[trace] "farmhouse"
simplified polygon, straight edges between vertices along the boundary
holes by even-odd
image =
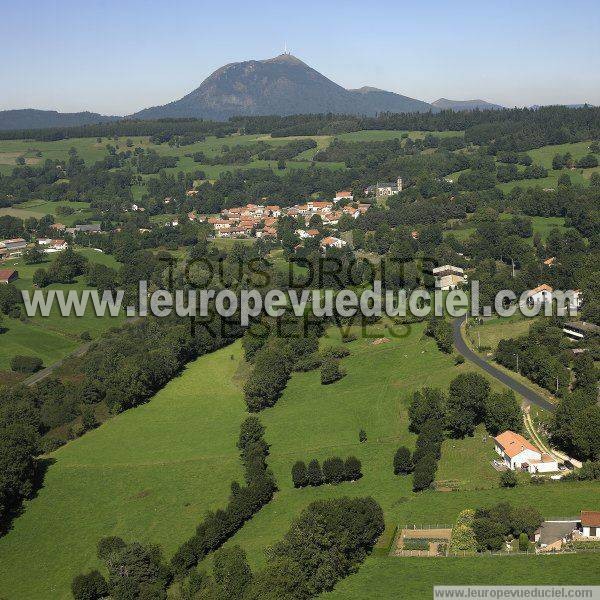
[[[573,533],[577,531],[577,521],[563,520],[565,521],[545,521],[534,534],[534,540],[539,546],[541,552],[548,552],[560,550],[562,546],[573,538]]]
[[[512,470],[521,469],[529,471],[531,473],[542,473],[558,471],[558,466],[557,461],[547,454],[543,453],[521,435],[508,430],[494,438],[496,451],[502,458],[506,466]]]
[[[466,282],[466,277],[462,268],[457,267],[450,265],[446,265],[432,269],[432,273],[435,279],[435,283],[436,287],[444,291],[452,290],[457,288]]]
[[[553,288],[546,284],[542,284],[527,292],[526,301],[527,305],[532,306],[538,304],[542,305],[546,303],[552,302]]]
[[[582,537],[600,538],[600,511],[581,511],[581,518],[580,518],[582,530]]]
[[[346,199],[351,201],[353,200],[353,196],[351,191],[346,190],[337,192],[335,197],[334,202],[337,202],[341,200],[346,200]]]
[[[331,236],[329,236],[322,239],[321,242],[321,249],[334,248],[341,248],[346,246],[347,242],[341,239]]]
[[[0,271],[0,284],[7,284],[17,279],[18,279],[18,271],[11,269],[4,269]]]

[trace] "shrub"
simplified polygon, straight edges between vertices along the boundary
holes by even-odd
[[[360,460],[353,456],[349,456],[344,463],[345,480],[350,481],[356,481],[362,477],[362,472],[361,470],[362,466]]]
[[[93,570],[86,574],[81,574],[74,577],[71,586],[72,595],[75,600],[98,600],[108,595],[108,586],[106,581],[99,571]]]
[[[344,463],[342,459],[338,457],[333,457],[325,460],[322,467],[323,477],[323,482],[328,483],[337,484],[345,480],[345,472]]]
[[[465,359],[463,355],[458,354],[455,358],[454,360],[454,364],[457,365],[457,366],[465,363]]]
[[[519,536],[519,540],[518,544],[519,546],[519,550],[523,552],[527,551],[529,548],[530,543],[529,538],[526,533],[521,533]]]
[[[33,356],[28,356],[16,355],[11,360],[11,369],[16,372],[27,374],[32,374],[40,370],[43,366],[43,362],[41,358]]]
[[[327,385],[333,383],[341,379],[345,375],[344,371],[340,368],[339,361],[335,359],[328,358],[323,361],[321,368],[321,385]]]
[[[367,440],[367,435],[365,430],[363,429],[362,428],[359,432],[359,442],[361,443],[365,443]]]
[[[323,482],[323,475],[320,464],[315,458],[309,462],[307,469],[307,478],[309,486],[320,486]]]
[[[122,538],[115,536],[109,536],[99,539],[97,546],[97,554],[100,559],[104,561],[108,560],[110,556],[118,552],[120,552],[127,546]]]
[[[351,334],[342,335],[342,342],[345,343],[349,343],[356,340],[357,338],[358,337],[354,334],[349,333]]]
[[[297,361],[294,365],[294,371],[299,372],[306,372],[314,370],[321,367],[322,363],[322,359],[319,355],[315,353],[307,356]]]
[[[403,475],[411,473],[413,470],[413,464],[410,450],[404,446],[399,447],[394,456],[393,464],[394,474],[397,475],[403,474]]]
[[[342,346],[338,346],[336,347],[330,347],[323,351],[323,355],[325,359],[328,358],[340,359],[346,357],[350,355],[350,350]]]
[[[305,463],[300,460],[293,465],[292,470],[292,479],[294,487],[297,488],[305,487],[308,483],[307,471]]]
[[[500,478],[500,487],[507,488],[512,488],[516,487],[518,482],[516,474],[512,470],[508,470],[501,473]]]

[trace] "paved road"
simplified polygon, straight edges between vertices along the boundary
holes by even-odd
[[[544,397],[514,379],[509,375],[498,369],[482,358],[470,349],[462,337],[461,326],[465,318],[457,318],[452,321],[454,344],[458,352],[463,355],[465,359],[475,364],[480,367],[496,379],[526,399],[529,403],[534,404],[546,410],[553,412],[556,407]]]
[[[81,346],[64,358],[37,372],[25,379],[22,383],[27,386],[31,386],[47,377],[64,363],[67,359],[79,357],[86,353],[90,346],[90,343],[86,343]]]

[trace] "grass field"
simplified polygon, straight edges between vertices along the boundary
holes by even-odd
[[[400,138],[403,134],[407,134],[412,139],[422,139],[429,134],[439,138],[454,137],[464,137],[464,131],[435,131],[431,132],[421,131],[393,130],[365,130],[363,131],[353,132],[336,135],[338,139],[351,142],[361,142],[382,141],[396,138]]]
[[[120,535],[127,539],[161,544],[169,558],[183,540],[190,536],[206,510],[221,507],[226,503],[231,480],[242,478],[241,465],[235,445],[245,406],[234,376],[240,360],[240,345],[236,344],[199,359],[145,405],[113,418],[96,430],[54,452],[44,483],[36,498],[26,503],[24,514],[14,522],[13,529],[0,540],[0,597],[12,600],[70,600],[70,580],[80,571],[97,566],[95,547],[99,538],[108,535]]]
[[[538,233],[545,242],[551,230],[556,229],[560,231],[566,230],[564,217],[543,217],[535,216],[530,218],[532,223],[533,234]],[[476,231],[476,227],[467,221],[464,226],[457,229],[448,229],[443,232],[444,238],[451,234],[460,241],[464,242]],[[511,219],[513,215],[506,213],[500,213],[499,220],[507,220]],[[527,240],[533,244],[533,236]]]
[[[8,208],[0,208],[0,216],[8,215],[22,219],[33,218],[39,219],[48,214],[53,215],[56,223],[60,222],[67,226],[72,226],[75,222],[79,222],[87,219],[92,216],[92,212],[89,208],[89,203],[85,202],[70,202],[64,201],[50,202],[42,200],[33,200]],[[57,209],[62,206],[72,208],[75,212],[70,215],[57,215]]]
[[[323,600],[388,600],[394,599],[407,600],[431,600],[433,585],[548,585],[583,584],[598,585],[600,581],[600,554],[556,556],[546,555],[505,557],[423,558],[369,557],[357,573],[343,580],[333,592],[322,595]]]
[[[446,386],[458,373],[473,369],[468,365],[454,366],[451,358],[438,352],[431,340],[421,339],[422,325],[413,326],[408,337],[374,347],[368,339],[351,342],[352,355],[342,361],[348,376],[332,386],[321,387],[317,373],[295,374],[277,406],[263,413],[267,440],[271,445],[270,465],[276,474],[280,490],[273,501],[256,515],[230,542],[244,546],[253,566],[260,566],[265,560],[264,549],[279,539],[286,531],[292,518],[313,500],[348,495],[372,495],[383,507],[388,528],[398,524],[452,523],[460,510],[508,499],[521,504],[532,503],[548,515],[576,511],[583,505],[596,502],[594,496],[600,489],[598,484],[547,486],[525,486],[511,491],[498,488],[498,475],[490,466],[493,450],[489,438],[484,444],[480,430],[474,438],[444,442],[445,456],[440,463],[436,481],[443,487],[450,481],[461,491],[412,493],[410,478],[394,477],[391,466],[393,455],[399,444],[414,445],[414,435],[408,432],[407,407],[412,391],[424,385]],[[334,455],[342,456],[355,455],[362,461],[364,477],[359,482],[297,490],[293,488],[290,479],[290,468],[296,460],[323,459]],[[362,445],[357,439],[360,427],[367,431],[368,441]],[[499,389],[499,384],[493,382],[493,389]]]
[[[97,565],[93,550],[99,536],[114,534],[162,544],[168,558],[182,540],[189,536],[204,510],[224,505],[230,481],[241,473],[234,440],[245,409],[240,388],[241,354],[239,343],[198,360],[146,405],[123,414],[55,452],[42,489],[0,543],[0,597],[31,600],[68,597],[68,587],[72,574]],[[272,500],[228,542],[243,545],[254,568],[265,563],[264,549],[283,536],[294,517],[310,502],[320,498],[372,495],[383,506],[388,531],[398,524],[452,523],[460,510],[504,500],[537,506],[545,515],[571,514],[583,508],[600,508],[600,483],[549,484],[545,486],[524,485],[511,490],[498,488],[497,475],[489,465],[491,443],[482,441],[481,430],[471,439],[445,441],[437,482],[458,481],[460,491],[412,493],[411,479],[392,475],[392,457],[399,444],[414,445],[415,436],[407,431],[407,405],[412,391],[424,385],[446,386],[454,376],[471,368],[467,365],[455,366],[451,357],[440,353],[431,339],[422,337],[422,323],[406,329],[404,337],[395,337],[380,326],[369,327],[367,335],[347,345],[353,354],[342,361],[348,376],[331,386],[321,386],[318,372],[294,374],[278,405],[261,413],[271,453],[269,459],[280,489]],[[465,573],[480,568],[479,581],[496,581],[492,565],[483,558],[443,562],[409,562],[416,559],[392,559],[374,554],[359,573],[343,582],[335,592],[338,598],[394,598],[401,583],[405,599],[430,590],[439,572],[448,572],[448,580],[465,582]],[[335,456],[355,455],[362,461],[364,477],[357,482],[297,490],[291,485],[290,470],[294,461]],[[412,563],[418,566],[419,572],[407,586],[401,581]],[[540,581],[543,572],[526,570],[521,563],[515,568]],[[339,332],[332,330],[323,344],[339,344]],[[364,427],[368,441],[359,444],[358,433]],[[373,339],[384,336],[391,341],[373,346]],[[594,575],[571,574],[588,583]],[[378,595],[365,593],[371,586]]]
[[[83,343],[80,337],[83,332],[89,332],[93,338],[109,328],[120,325],[124,319],[124,315],[113,318],[108,316],[101,318],[94,315],[91,305],[82,317],[62,317],[56,305],[48,317],[37,316],[28,318],[26,322],[6,317],[1,322],[5,332],[0,335],[0,385],[6,380],[11,358],[15,355],[36,355],[43,359],[45,367],[63,358]],[[19,279],[15,281],[15,286],[22,290],[33,290],[32,278],[35,271],[40,268],[47,268],[50,262],[33,265],[25,265],[21,258],[3,263],[4,268],[15,268],[19,273]],[[103,254],[88,248],[78,248],[77,252],[92,262],[103,264],[117,269],[119,264],[112,256]],[[53,284],[46,289],[79,290],[87,289],[83,276],[73,284]]]
[[[473,320],[470,321],[471,326],[468,331],[469,338],[474,346],[479,346],[491,349],[493,352],[497,347],[498,343],[501,339],[514,338],[526,334],[533,323],[534,319],[525,317],[518,312],[510,317],[494,317],[484,320],[483,324],[479,325]]]

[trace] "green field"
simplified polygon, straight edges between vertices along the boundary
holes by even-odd
[[[83,343],[80,337],[83,332],[89,332],[94,339],[108,328],[122,324],[125,315],[113,318],[107,315],[103,318],[94,316],[92,306],[88,306],[85,316],[62,317],[56,305],[48,317],[37,316],[28,318],[26,322],[4,316],[2,324],[5,332],[0,334],[0,385],[5,381],[11,358],[15,355],[36,355],[43,359],[45,367],[63,358]],[[21,258],[3,263],[4,268],[15,268],[19,273],[19,279],[15,281],[15,286],[22,290],[33,290],[32,278],[35,271],[40,268],[47,268],[50,262],[33,265],[25,265]],[[89,248],[78,248],[77,252],[92,262],[103,264],[113,268],[118,268],[119,264],[112,256],[101,253]],[[47,289],[75,290],[80,291],[87,288],[83,277],[79,277],[74,284],[51,284]]]
[[[224,145],[247,145],[260,140],[266,142],[271,146],[282,146],[294,139],[303,139],[299,136],[284,138],[275,138],[262,134],[234,135],[222,138],[210,136],[204,141],[181,147],[171,147],[167,144],[151,144],[148,137],[123,137],[116,141],[105,137],[100,144],[95,138],[79,138],[47,142],[40,142],[29,140],[0,140],[0,173],[10,173],[16,165],[15,159],[19,156],[24,156],[28,164],[39,165],[46,159],[67,160],[69,149],[73,146],[88,165],[100,160],[107,154],[106,145],[111,144],[121,151],[127,149],[126,140],[131,138],[133,145],[148,149],[153,149],[161,155],[179,157],[178,166],[164,170],[175,173],[179,171],[188,172],[203,170],[209,180],[217,179],[221,172],[255,168],[271,168],[277,173],[282,174],[291,169],[300,169],[309,167],[315,152],[329,144],[332,136],[308,136],[316,140],[318,148],[304,152],[293,160],[286,161],[286,169],[281,170],[277,169],[277,161],[256,160],[242,165],[205,165],[194,162],[192,158],[184,155],[203,151],[209,158],[218,155]],[[322,168],[346,168],[342,163],[321,163]],[[144,174],[144,179],[152,176]],[[38,151],[43,156],[37,157]]]
[[[89,208],[89,203],[85,202],[74,202],[62,201],[52,202],[41,200],[32,200],[27,202],[19,204],[9,208],[0,208],[0,216],[8,215],[22,219],[33,218],[39,219],[46,215],[50,214],[54,216],[55,222],[62,223],[68,227],[73,225],[74,223],[83,221],[91,217],[93,213]],[[57,215],[57,208],[62,206],[72,208],[75,212],[70,215]],[[60,232],[57,232],[56,236],[60,236]]]
[[[43,486],[36,498],[26,503],[24,514],[14,522],[13,529],[0,540],[0,597],[12,600],[70,600],[70,580],[77,572],[97,566],[95,546],[99,538],[106,535],[120,535],[127,539],[161,543],[168,558],[183,540],[190,536],[206,510],[221,507],[226,503],[231,480],[242,477],[241,465],[235,445],[245,406],[234,376],[241,356],[238,344],[198,359],[147,404],[113,418],[96,430],[54,452]]]
[[[333,592],[321,595],[322,600],[431,600],[433,585],[559,585],[600,584],[600,554],[580,555],[564,556],[539,555],[535,556],[444,558],[421,558],[369,557],[357,573],[343,580]]]
[[[557,229],[560,231],[566,231],[565,220],[563,217],[543,217],[536,216],[530,217],[532,224],[533,234],[538,233],[544,242],[552,230]],[[451,234],[457,239],[462,242],[466,241],[476,230],[476,226],[469,223],[468,219],[461,228],[453,229],[448,229],[443,232],[444,238]],[[513,215],[508,213],[501,213],[498,218],[503,221],[511,219]],[[533,244],[533,237],[527,239]]]
[[[338,139],[350,142],[362,142],[383,141],[401,137],[402,134],[408,134],[412,140],[421,139],[430,134],[438,138],[455,137],[464,137],[464,131],[435,131],[431,132],[423,131],[391,130],[365,130],[363,131],[353,132],[340,134],[335,136]]]
[[[244,412],[240,376],[244,371],[239,342],[193,363],[148,404],[111,419],[97,430],[57,450],[37,498],[26,503],[24,514],[14,522],[13,530],[0,540],[0,594],[12,599],[66,598],[72,574],[98,565],[93,552],[98,537],[111,534],[162,544],[167,558],[192,531],[206,509],[224,505],[230,480],[241,475],[235,444],[237,431]],[[365,336],[347,345],[352,354],[342,361],[348,376],[331,386],[321,386],[318,372],[294,374],[277,405],[260,413],[270,448],[269,466],[273,469],[280,489],[272,500],[228,542],[243,545],[254,568],[265,563],[265,549],[283,536],[293,518],[311,501],[322,498],[371,495],[383,506],[388,532],[399,524],[451,524],[460,510],[504,500],[537,506],[546,516],[574,514],[583,508],[600,508],[600,483],[560,483],[541,486],[523,485],[511,490],[500,489],[489,461],[493,452],[489,438],[484,441],[481,429],[470,439],[445,441],[437,479],[442,490],[451,481],[460,491],[432,491],[416,494],[411,491],[411,479],[392,475],[392,457],[399,444],[413,445],[415,436],[408,432],[407,407],[412,391],[424,385],[445,386],[459,373],[469,370],[469,365],[455,366],[451,357],[440,353],[431,339],[423,337],[422,323],[392,334],[381,326],[371,326]],[[394,598],[399,576],[416,563],[421,573],[402,593],[406,599],[431,588],[440,569],[449,572],[448,581],[465,581],[463,570],[481,565],[480,581],[496,581],[485,558],[446,561],[436,570],[437,561],[410,563],[415,559],[389,559],[377,553],[335,592],[339,598]],[[364,477],[357,482],[297,490],[291,485],[290,470],[294,461],[335,456],[355,455],[362,461]],[[339,332],[331,329],[323,344],[339,344]],[[377,595],[364,595],[372,577],[377,577]],[[524,570],[534,580],[545,582],[542,570]],[[358,431],[364,427],[369,441],[359,444]],[[571,574],[581,582],[590,582],[594,575]],[[372,340],[384,336],[391,340],[375,346]]]

